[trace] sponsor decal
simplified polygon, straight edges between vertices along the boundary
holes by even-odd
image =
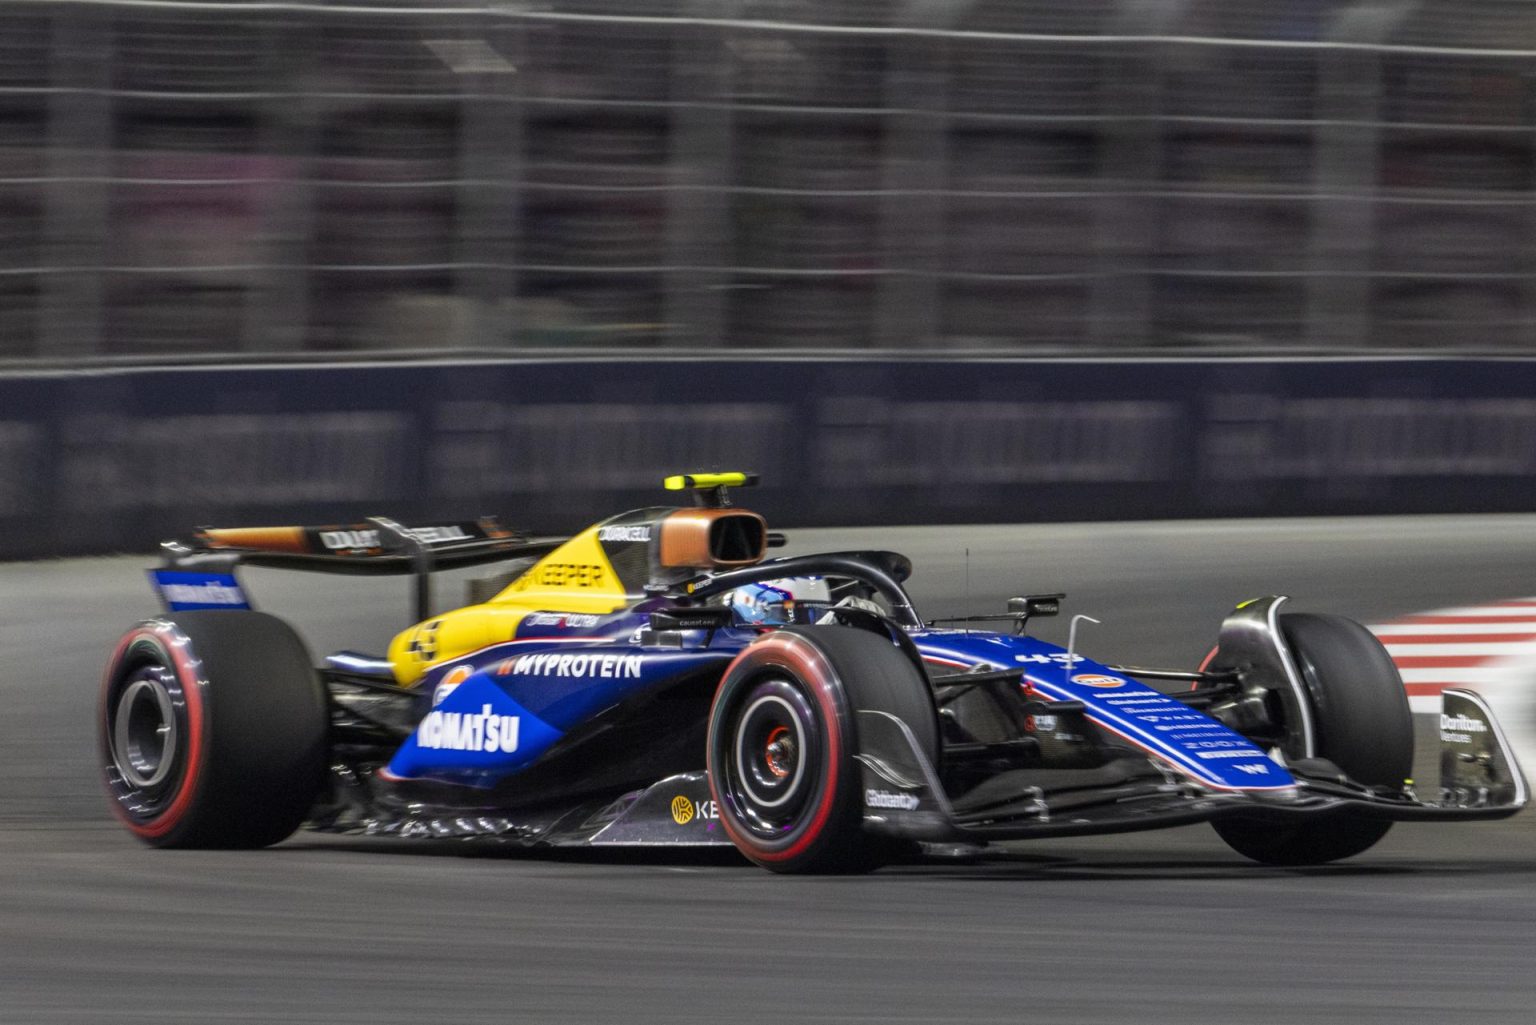
[[[433,693],[432,706],[439,705],[473,674],[473,667],[469,665],[461,665],[449,671],[436,686]]]
[[[866,789],[864,796],[866,807],[881,809],[894,809],[910,811],[915,810],[919,805],[919,799],[916,795],[895,793],[890,791],[873,789]]]
[[[518,656],[512,670],[516,674],[534,676],[551,676],[575,678],[610,678],[637,679],[641,677],[642,656],[634,655],[594,654],[553,652]]]
[[[1472,733],[1488,733],[1487,724],[1479,719],[1459,714],[1453,715],[1442,713],[1440,717],[1441,742],[1458,743],[1472,743]]]
[[[320,531],[318,536],[325,548],[332,551],[361,550],[377,549],[381,547],[380,532],[376,529],[345,529]],[[437,526],[406,529],[405,533],[417,541],[429,544],[472,539],[471,535],[460,526]]]
[[[189,604],[243,606],[247,604],[240,587],[212,582],[192,584],[164,584],[161,589],[166,601],[172,605]]]
[[[374,549],[380,547],[379,533],[375,528],[365,530],[344,530],[322,531],[318,535],[325,548],[332,550]]]
[[[597,535],[598,540],[604,542],[649,542],[651,537],[651,527],[647,525],[630,525],[626,526],[608,526],[599,528]]]
[[[204,609],[248,609],[250,605],[233,573],[211,573],[164,569],[149,570],[151,581],[168,607],[173,611]]]
[[[417,541],[430,544],[471,539],[471,535],[459,526],[442,526],[440,527],[424,527],[407,529],[407,533]]]
[[[562,587],[588,588],[598,586],[603,582],[605,574],[602,566],[593,564],[565,563],[551,563],[536,567],[520,579],[518,586],[518,590],[525,590],[534,585],[557,588]]]
[[[679,825],[685,825],[697,818],[704,821],[715,821],[719,819],[717,803],[713,800],[694,802],[684,795],[676,795],[672,801],[670,808],[673,819]]]
[[[1098,674],[1077,674],[1072,677],[1073,682],[1083,685],[1098,688],[1117,688],[1123,686],[1126,681],[1119,678]],[[1156,701],[1157,697],[1150,700]]]
[[[463,751],[512,753],[517,752],[520,728],[520,717],[494,713],[488,702],[479,713],[467,713],[435,711],[429,713],[417,729],[416,738],[419,747],[429,749]]]
[[[592,614],[560,613],[534,613],[526,618],[524,622],[531,626],[553,626],[565,628],[588,628],[595,627],[603,617]]]

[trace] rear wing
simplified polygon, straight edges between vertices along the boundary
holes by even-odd
[[[251,607],[233,571],[241,564],[318,572],[363,575],[414,575],[418,621],[430,615],[430,573],[546,554],[567,540],[562,537],[534,537],[502,527],[494,518],[409,528],[385,517],[371,517],[361,524],[313,527],[198,528],[189,539],[162,543],[163,566],[149,572],[154,586],[170,612],[194,609],[247,609]]]

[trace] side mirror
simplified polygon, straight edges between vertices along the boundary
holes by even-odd
[[[1062,600],[1066,597],[1065,593],[1055,593],[1014,597],[1009,599],[1007,605],[1009,613],[1027,618],[1032,617],[1051,617],[1059,614]]]

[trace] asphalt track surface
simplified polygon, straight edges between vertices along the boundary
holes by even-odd
[[[92,773],[93,704],[100,667],[118,631],[154,610],[141,574],[148,557],[0,565],[0,693],[5,711],[0,746],[0,1010],[2,1025],[177,1022],[456,1023],[523,1022],[854,1022],[1529,1023],[1536,1020],[1536,812],[1496,824],[1399,826],[1376,850],[1336,866],[1304,870],[1257,868],[1227,851],[1207,827],[1015,846],[984,862],[891,867],[867,878],[779,878],[726,856],[530,855],[495,846],[303,837],[262,852],[159,852],[144,848],[110,823]],[[1237,599],[1288,592],[1300,607],[1377,621],[1421,609],[1536,593],[1536,517],[793,531],[793,550],[883,546],[909,552],[919,568],[911,587],[925,615],[991,609],[1020,591],[1068,590],[1068,609],[1105,620],[1082,628],[1080,647],[1103,659],[1190,666],[1208,647],[1221,616]],[[377,648],[408,616],[403,584],[252,572],[247,583],[264,607],[302,622],[315,649]],[[1066,616],[1039,631],[1064,638]]]

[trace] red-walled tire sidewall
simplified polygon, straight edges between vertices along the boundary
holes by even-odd
[[[150,844],[172,846],[178,838],[178,828],[185,824],[202,788],[207,762],[207,703],[204,685],[184,637],[170,622],[144,624],[128,632],[120,641],[108,665],[101,687],[98,709],[98,753],[109,795],[113,796],[111,733],[111,711],[124,685],[136,670],[152,665],[162,666],[175,675],[183,702],[185,750],[178,753],[178,765],[173,771],[169,792],[156,810],[148,814],[135,814],[129,802],[117,799],[110,800],[111,809],[123,827]]]

